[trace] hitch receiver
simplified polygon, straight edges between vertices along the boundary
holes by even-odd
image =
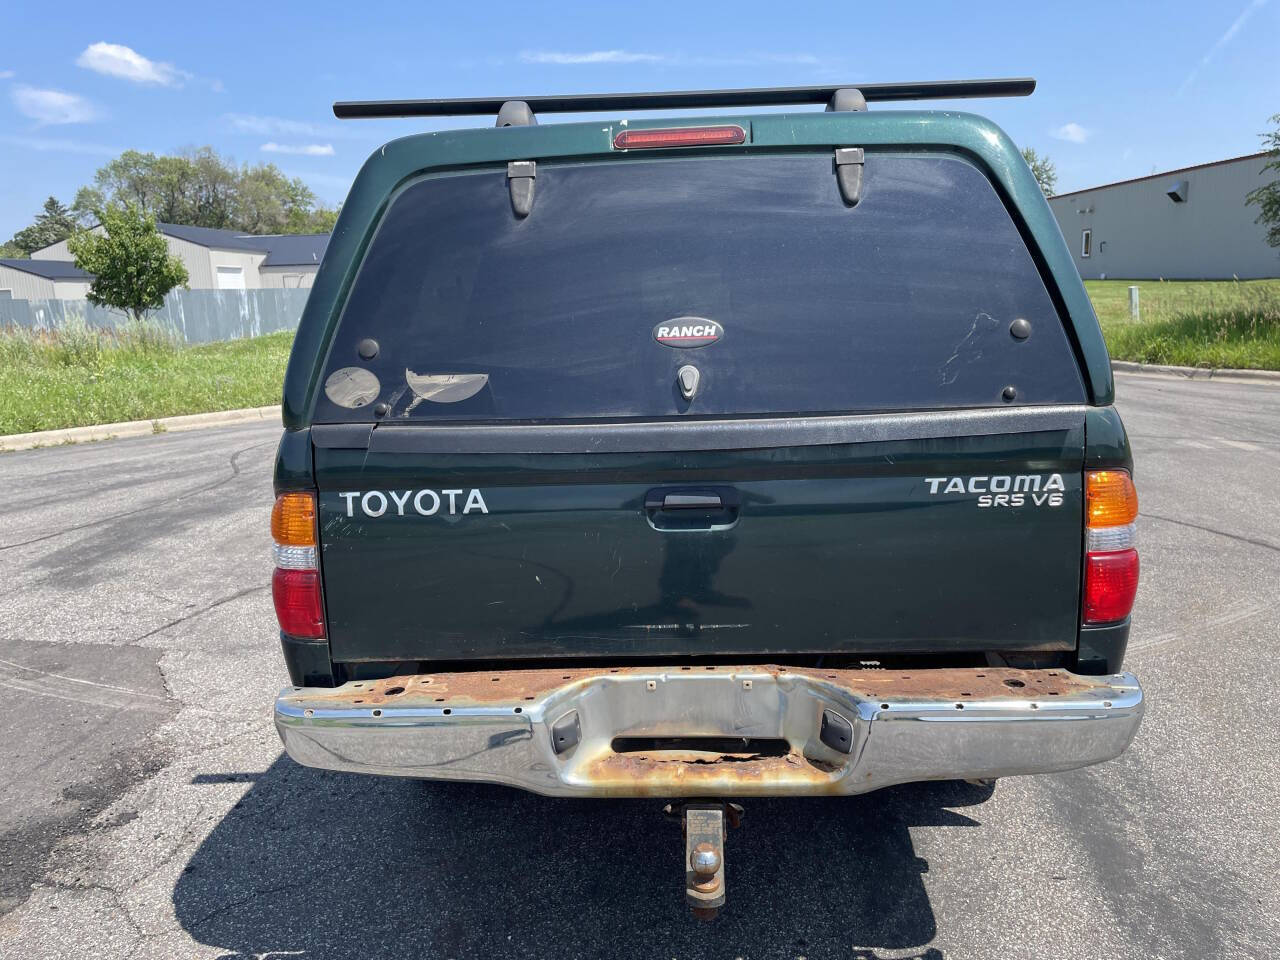
[[[721,802],[695,803],[670,804],[664,809],[668,816],[681,818],[684,837],[684,861],[686,901],[697,918],[708,921],[714,919],[725,904],[725,869],[724,844],[727,825],[738,826],[743,813],[741,805]]]

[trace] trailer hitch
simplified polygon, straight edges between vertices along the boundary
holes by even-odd
[[[713,920],[726,903],[724,844],[727,826],[738,827],[745,812],[740,804],[723,802],[687,802],[666,804],[664,814],[670,818],[681,820],[684,839],[684,860],[686,901],[696,917],[705,921]]]

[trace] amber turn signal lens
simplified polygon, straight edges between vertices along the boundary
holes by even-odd
[[[1118,526],[1133,523],[1138,515],[1138,501],[1136,492],[1129,473],[1123,470],[1099,470],[1086,473],[1087,526],[1092,527]]]
[[[276,499],[271,518],[271,531],[273,539],[277,544],[284,546],[314,546],[316,542],[316,508],[314,495],[310,493],[295,493],[284,493]]]

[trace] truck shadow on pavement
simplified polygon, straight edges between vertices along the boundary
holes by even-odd
[[[660,800],[573,800],[546,798],[503,787],[373,778],[311,770],[281,756],[265,773],[197,776],[195,783],[254,782],[191,857],[173,891],[176,918],[195,940],[224,950],[223,957],[301,956],[322,958],[546,957],[841,956],[872,960],[884,949],[926,960],[942,960],[942,952],[928,947],[937,929],[922,877],[929,867],[914,851],[908,828],[916,826],[978,826],[978,821],[954,810],[986,801],[991,789],[956,782],[904,785],[861,797],[745,801],[746,819],[727,841],[728,909],[711,925],[692,919],[684,905],[680,825],[662,818]]]

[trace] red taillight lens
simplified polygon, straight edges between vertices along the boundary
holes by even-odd
[[[1124,620],[1132,611],[1139,578],[1139,560],[1135,545],[1138,508],[1137,495],[1128,471],[1121,469],[1086,471],[1086,554],[1082,622],[1086,625],[1108,624]]]
[[[745,143],[746,135],[743,127],[736,125],[719,126],[624,130],[615,135],[613,143],[614,149],[662,148],[736,144]]]
[[[1087,624],[1100,624],[1121,621],[1130,614],[1134,603],[1139,577],[1139,557],[1136,549],[1131,548],[1114,552],[1088,553],[1086,561],[1084,607],[1083,621]]]
[[[325,628],[321,598],[319,575],[316,570],[278,568],[274,572],[272,580],[272,592],[276,612],[281,631],[292,636],[307,639],[316,639],[325,637]]]

